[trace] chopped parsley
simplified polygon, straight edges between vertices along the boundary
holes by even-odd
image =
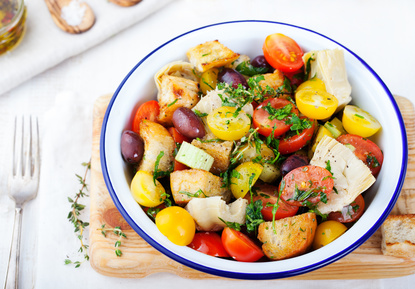
[[[199,117],[205,117],[209,115],[206,113],[202,113],[198,110],[194,110],[194,113]]]
[[[219,217],[218,218],[224,223],[226,223],[224,224],[228,227],[236,230],[239,231],[241,230],[241,224],[234,222],[228,222]]]
[[[169,107],[175,104],[178,100],[179,99],[175,99],[175,100],[167,105],[167,107]]]
[[[369,153],[366,158],[366,161],[369,167],[375,168],[380,166],[380,164],[377,159],[373,154]]]
[[[267,105],[262,107],[262,109],[263,109],[269,114],[268,119],[273,120],[275,119],[280,120],[286,119],[294,114],[291,113],[292,108],[293,108],[292,104],[287,104],[286,106],[277,109],[273,107],[272,106],[270,102],[268,102]]]
[[[264,220],[261,211],[263,207],[262,205],[262,201],[259,199],[254,202],[253,203],[253,198],[251,193],[251,202],[247,205],[246,210],[246,228],[248,233],[255,232],[256,232],[259,225],[264,222]]]
[[[268,68],[266,67],[255,67],[248,61],[243,61],[245,62],[241,62],[236,68],[237,71],[244,75],[251,76],[257,75],[260,74],[264,74],[268,72]]]
[[[156,185],[156,179],[164,177],[170,175],[170,174],[173,170],[173,163],[172,165],[168,171],[162,171],[158,169],[160,162],[161,159],[164,155],[164,151],[161,151],[157,157],[155,164],[154,172],[153,176],[153,180],[155,187]]]

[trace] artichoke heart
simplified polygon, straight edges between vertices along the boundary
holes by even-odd
[[[351,95],[351,86],[348,82],[343,50],[339,49],[325,49],[327,50],[311,51],[303,55],[304,63],[309,64],[310,73],[309,74],[309,78],[317,77],[323,81],[326,87],[327,92],[335,96],[339,102],[336,112],[340,111],[346,105],[352,100]]]
[[[344,145],[329,136],[325,135],[317,146],[313,157],[309,163],[313,165],[325,168],[329,166],[334,178],[334,186],[338,192],[332,192],[328,197],[327,203],[320,202],[317,208],[321,213],[326,214],[335,211],[341,211],[343,207],[352,203],[356,198],[360,194],[369,188],[374,183],[376,179],[371,173],[370,169],[359,159],[354,154],[351,150]]]

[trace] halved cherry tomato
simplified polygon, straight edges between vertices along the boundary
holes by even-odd
[[[284,72],[295,72],[299,70],[304,64],[302,58],[303,52],[299,45],[295,41],[289,37],[279,33],[275,33],[270,35],[266,37],[263,47],[263,52],[265,57],[267,61],[273,68],[278,69]]]
[[[183,135],[174,127],[169,127],[168,130],[170,134],[171,134],[173,138],[175,143],[180,143],[180,144],[184,141],[191,143],[192,139],[189,138]]]
[[[311,122],[312,120],[312,126],[308,128],[304,129],[298,134],[297,134],[293,131],[288,132],[284,135],[282,136],[280,140],[278,149],[281,154],[289,154],[298,151],[310,142],[313,136],[315,130],[317,126],[315,121],[310,119]],[[306,117],[302,117],[303,119]]]
[[[242,110],[236,113],[237,109],[236,107],[231,107],[223,106],[212,111],[207,117],[207,122],[208,126],[214,135],[220,139],[225,140],[237,140],[241,138],[247,134],[250,128],[251,121],[247,114]]]
[[[208,70],[203,73],[200,79],[199,83],[201,91],[205,94],[209,91],[213,90],[216,88],[218,75],[219,73],[219,69],[215,67],[213,68]]]
[[[253,191],[257,192],[253,195],[252,200],[254,202],[261,199],[263,208],[262,208],[261,212],[265,221],[273,221],[273,212],[274,204],[278,203],[277,211],[275,213],[275,220],[277,220],[288,217],[293,216],[297,213],[299,207],[290,205],[285,202],[280,197],[278,201],[278,187],[267,184],[256,184]],[[251,198],[250,194],[246,194],[244,198],[251,202]]]
[[[254,262],[264,256],[264,254],[260,248],[247,236],[240,232],[231,228],[227,227],[223,230],[221,238],[223,245],[225,249],[232,258],[238,261],[247,262]]]
[[[157,122],[158,117],[160,110],[160,108],[158,102],[154,100],[152,100],[144,103],[138,108],[135,114],[132,125],[132,130],[137,133],[139,133],[139,130],[140,124],[143,119],[150,120],[156,122]]]
[[[321,90],[303,89],[297,91],[295,95],[296,103],[300,112],[306,116],[310,118],[322,120],[322,119],[326,119],[332,116],[336,110],[338,105],[338,101],[335,96],[325,91]]]
[[[304,89],[319,90],[321,90],[326,91],[326,87],[324,82],[320,79],[316,77],[314,77],[304,82],[300,85],[297,87],[296,92],[297,92]]]
[[[230,257],[226,251],[222,243],[221,238],[216,232],[199,232],[195,234],[195,235],[192,241],[188,246],[195,250],[211,256],[220,257]]]
[[[342,120],[343,126],[346,131],[351,134],[355,134],[364,137],[369,137],[375,134],[381,127],[380,123],[371,114],[356,106],[348,105],[344,108]]]
[[[293,113],[298,116],[299,113],[296,107],[289,101],[285,99],[276,98],[272,98],[267,100],[263,102],[254,110],[253,117],[253,123],[254,127],[258,129],[258,133],[267,137],[274,131],[274,137],[278,137],[286,132],[290,129],[291,125],[286,123]]]
[[[374,143],[368,139],[362,137],[357,135],[349,134],[338,136],[337,141],[348,146],[348,147],[352,149],[353,153],[369,167],[373,175],[376,177],[380,170],[383,162],[383,154],[380,148]]]
[[[331,212],[328,216],[328,220],[334,220],[343,223],[348,223],[357,221],[362,215],[364,211],[365,207],[365,205],[364,198],[360,194],[351,204],[344,207],[343,208],[341,212]]]
[[[248,193],[251,188],[259,178],[263,170],[263,165],[250,161],[249,162],[245,162],[237,166],[232,173],[231,182],[230,188],[232,193],[235,198],[242,198]]]
[[[281,198],[290,205],[299,206],[303,206],[306,201],[315,204],[326,199],[325,197],[329,196],[333,189],[334,182],[333,181],[332,174],[326,169],[321,167],[310,165],[297,168],[291,171],[286,175],[284,177],[279,186],[279,191],[282,191]]]
[[[164,202],[165,196],[165,190],[162,184],[157,180],[153,180],[153,175],[146,171],[137,171],[132,180],[130,186],[131,192],[133,197],[136,202],[143,206],[148,207],[154,207],[159,205]]]
[[[187,137],[182,135],[175,127],[170,127],[168,130],[170,134],[171,134],[173,138],[175,143],[175,148],[177,143],[181,144],[184,140],[185,141],[189,143],[191,142],[191,139]],[[189,167],[175,160],[174,161],[174,171],[184,170],[189,168]]]

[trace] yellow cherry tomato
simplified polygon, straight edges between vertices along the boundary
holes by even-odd
[[[173,243],[177,245],[184,246],[190,244],[193,239],[195,234],[196,228],[195,222],[190,213],[183,208],[178,206],[172,206],[164,209],[157,213],[155,220],[156,225],[160,232],[164,235]]]
[[[134,199],[141,205],[147,207],[154,207],[159,205],[164,202],[165,196],[165,190],[163,186],[155,179],[155,185],[153,179],[153,175],[145,171],[137,171],[131,183],[130,188]]]
[[[332,133],[325,127],[324,126],[320,126],[317,133],[314,138],[309,154],[309,155],[311,159],[313,155],[317,146],[323,137],[326,136],[333,137]]]
[[[296,92],[304,89],[319,90],[326,91],[326,87],[324,82],[320,79],[315,77],[313,78],[308,80],[302,83],[297,87]]]
[[[205,94],[209,91],[214,90],[216,87],[217,83],[217,79],[219,71],[219,69],[217,68],[213,68],[204,72],[201,77],[199,82],[201,91]]]
[[[295,97],[297,106],[300,112],[306,116],[310,118],[319,120],[324,119],[331,117],[337,108],[338,104],[338,101],[336,97],[322,90],[316,90],[304,89],[296,92]]]
[[[314,249],[318,249],[330,243],[336,239],[344,233],[347,229],[347,227],[343,224],[337,221],[330,220],[322,223],[317,227],[313,243],[313,247]]]
[[[342,122],[344,128],[348,133],[358,135],[365,138],[374,135],[381,127],[380,123],[371,115],[367,112],[356,106],[352,105],[347,105],[344,109],[343,113]]]
[[[232,171],[231,176],[231,183],[230,187],[233,195],[236,198],[243,198],[249,191],[249,190],[255,183],[260,176],[263,170],[263,166],[257,163],[251,162],[246,162],[241,164]]]
[[[236,113],[236,107],[231,107],[223,106],[212,111],[207,117],[207,122],[208,126],[214,135],[220,139],[225,140],[237,140],[241,138],[247,134],[250,128],[251,121],[247,114],[242,110]]]

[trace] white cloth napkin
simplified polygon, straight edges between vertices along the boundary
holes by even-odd
[[[118,33],[128,27],[136,23],[157,10],[167,5],[171,0],[143,0],[135,6],[127,7],[118,6],[107,0],[83,0],[91,7],[95,14],[96,21],[93,27],[89,30],[81,34],[69,34],[63,31],[56,26],[51,17],[48,8],[43,0],[26,0],[27,10],[27,30],[25,35],[19,46],[7,53],[0,56],[0,95],[6,92],[39,73],[40,73],[68,58],[84,51],[92,47]]]
[[[67,216],[71,209],[68,197],[73,199],[81,187],[75,174],[83,176],[86,169],[82,166],[82,162],[88,162],[91,156],[92,128],[92,118],[93,104],[91,98],[69,92],[57,94],[55,106],[41,119],[42,134],[41,145],[41,175],[38,196],[36,200],[38,213],[36,222],[38,230],[37,239],[37,250],[34,267],[34,288],[72,288],[80,285],[79,281],[88,279],[87,277],[93,270],[87,261],[75,270],[73,265],[64,265],[64,261],[67,257],[73,261],[82,261],[84,256],[77,252],[81,244],[74,232],[74,226],[68,221]],[[80,198],[79,203],[86,205],[80,217],[84,222],[89,222],[89,197]],[[65,286],[57,286],[61,280],[65,280]],[[83,235],[88,238],[88,229]],[[81,288],[88,288],[85,283]],[[88,245],[88,240],[83,241]]]

